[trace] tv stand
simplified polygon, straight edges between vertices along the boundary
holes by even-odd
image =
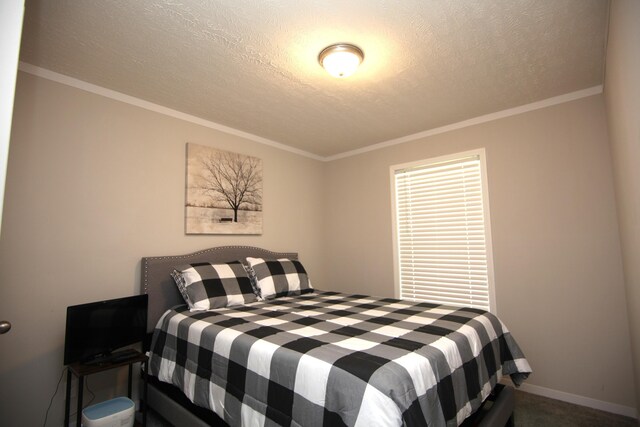
[[[109,356],[93,360],[88,363],[82,363],[78,362],[68,365],[67,370],[67,378],[66,393],[64,425],[69,426],[70,410],[70,398],[72,374],[78,378],[78,397],[77,401],[76,426],[81,426],[83,403],[83,399],[84,377],[92,374],[124,366],[128,366],[128,397],[131,398],[132,394],[132,365],[139,362],[144,365],[148,362],[148,357],[144,354],[138,351],[131,349],[119,352],[115,352]],[[144,366],[143,386],[143,394],[141,402],[142,421],[144,426],[146,426],[147,377],[148,368]]]

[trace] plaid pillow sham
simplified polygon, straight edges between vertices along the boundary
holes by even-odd
[[[191,309],[192,304],[189,299],[189,296],[186,290],[186,285],[185,280],[181,272],[174,269],[171,273],[171,277],[172,277],[184,300]]]
[[[172,274],[178,288],[189,307],[192,311],[213,309],[246,304],[258,300],[252,289],[251,282],[242,263],[237,261],[223,264],[197,263],[176,267]]]
[[[247,274],[250,279],[251,284],[254,294],[257,296],[258,300],[262,301],[263,300],[260,289],[258,285],[258,281],[256,277],[255,273],[252,267],[247,263],[245,258],[245,262],[243,262],[243,265]]]
[[[261,297],[265,300],[286,296],[292,296],[314,292],[305,269],[299,261],[287,259],[267,260],[260,258],[253,258],[247,257],[247,262],[254,271]]]

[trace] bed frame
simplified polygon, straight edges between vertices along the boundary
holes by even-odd
[[[172,307],[183,304],[184,301],[170,275],[173,269],[179,265],[201,262],[221,263],[235,261],[250,257],[271,259],[286,258],[298,260],[298,254],[293,252],[275,252],[256,247],[246,246],[224,246],[204,250],[184,255],[148,257],[142,258],[141,279],[141,291],[149,296],[147,331],[151,335],[156,324],[165,311]],[[212,412],[198,407],[190,402],[182,393],[172,386],[154,381],[150,378],[146,404],[173,425],[183,427],[204,427],[214,425],[226,426],[227,424]],[[482,427],[513,426],[513,411],[515,403],[513,387],[497,384],[492,394],[478,411],[463,423],[464,427]]]

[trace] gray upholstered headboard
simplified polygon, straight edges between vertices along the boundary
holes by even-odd
[[[194,253],[183,255],[147,257],[142,258],[141,277],[141,291],[149,295],[149,304],[147,324],[147,331],[152,332],[157,322],[166,310],[184,302],[170,274],[175,266],[199,262],[227,262],[241,260],[247,257],[251,257],[271,259],[282,258],[297,259],[298,253],[286,253],[274,252],[256,247],[244,246],[224,246],[199,251]]]

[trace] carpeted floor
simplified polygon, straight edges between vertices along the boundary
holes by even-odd
[[[516,427],[623,427],[630,426],[637,427],[639,423],[634,419],[568,403],[523,392],[516,390],[516,405],[514,417]],[[149,411],[147,426],[152,427],[181,427],[179,426],[172,426],[152,411]]]
[[[614,426],[619,427],[632,426],[637,427],[638,423],[635,419],[569,403],[519,391],[516,391],[516,405],[514,413],[515,427],[536,427],[540,426],[567,427],[601,427]]]

